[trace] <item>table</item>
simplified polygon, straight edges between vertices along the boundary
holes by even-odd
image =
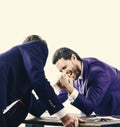
[[[80,126],[83,127],[120,127],[120,119],[114,118],[110,116],[100,117],[102,116],[93,116],[85,117],[85,116],[81,118],[84,119],[88,122],[84,123],[81,123]],[[31,118],[27,119],[24,121],[25,125],[25,127],[44,127],[44,125],[57,126],[63,126],[60,120],[59,120],[55,117],[47,116],[49,117],[45,116],[42,116],[44,117],[36,118]],[[79,117],[79,116],[77,113],[76,115],[74,114],[75,116]]]

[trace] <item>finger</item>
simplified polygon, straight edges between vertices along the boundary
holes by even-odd
[[[75,127],[79,127],[79,122],[77,118],[75,122]]]
[[[79,123],[86,123],[86,120],[84,120],[80,118],[79,119]]]

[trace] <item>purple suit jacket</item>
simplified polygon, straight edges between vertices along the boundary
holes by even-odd
[[[19,45],[14,47],[8,51],[4,53],[0,54],[0,110],[2,110],[6,108],[6,106],[19,99],[22,99],[27,102],[26,103],[30,102],[27,100],[34,100],[32,99],[31,98],[31,91],[34,89],[41,101],[45,106],[47,110],[48,110],[50,114],[53,114],[57,112],[64,107],[63,106],[62,104],[61,104],[49,82],[46,78],[44,72],[44,65],[45,65],[48,54],[48,50],[46,45],[41,43],[38,41],[34,42]]]
[[[86,80],[86,85],[84,86],[85,88],[84,95],[79,94],[78,96],[72,104],[73,105],[79,109],[84,113],[87,115],[89,115],[93,112],[94,112],[98,115],[120,115],[120,71],[113,67],[97,59],[93,58],[84,58],[83,61],[83,79],[84,83]],[[60,97],[61,101],[65,99],[67,95],[66,93],[65,95],[65,91],[61,92],[59,95],[59,99]]]

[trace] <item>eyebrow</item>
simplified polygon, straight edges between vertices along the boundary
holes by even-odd
[[[65,64],[60,70],[61,73],[62,71],[63,70],[67,67],[66,66]]]

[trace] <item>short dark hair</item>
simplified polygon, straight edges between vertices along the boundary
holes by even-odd
[[[78,60],[82,60],[81,59],[78,54],[74,51],[68,48],[64,47],[57,49],[54,54],[52,59],[52,63],[55,64],[56,64],[56,63],[59,59],[64,58],[65,60],[70,59],[71,59],[72,54],[75,54]]]
[[[28,43],[32,41],[39,41],[47,45],[46,41],[42,39],[39,35],[30,35],[22,42],[24,43]]]

